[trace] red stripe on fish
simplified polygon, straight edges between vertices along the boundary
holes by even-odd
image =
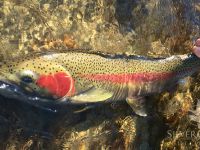
[[[59,97],[68,96],[72,96],[75,92],[74,80],[73,79],[69,74],[63,72],[59,72],[52,75],[41,75],[37,81],[36,82],[37,85],[41,88],[47,89],[51,94],[56,96]]]
[[[167,72],[157,73],[153,72],[151,73],[136,73],[118,74],[93,74],[81,75],[79,76],[88,79],[99,81],[108,81],[114,83],[121,83],[136,82],[134,83],[143,82],[147,82],[159,80],[165,80],[169,79],[177,74],[171,72]]]

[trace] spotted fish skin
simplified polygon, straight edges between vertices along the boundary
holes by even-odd
[[[29,56],[2,63],[1,68],[2,75],[9,81],[25,86],[27,89],[35,91],[43,95],[48,94],[52,94],[47,90],[42,88],[37,83],[41,76],[48,75],[53,75],[56,73],[66,73],[66,76],[70,76],[70,81],[73,80],[73,82],[66,82],[69,84],[73,83],[72,87],[66,89],[73,89],[72,95],[68,94],[68,96],[76,95],[94,87],[108,91],[113,93],[112,100],[120,100],[128,97],[143,96],[149,95],[155,93],[159,93],[177,83],[178,80],[184,77],[192,74],[198,70],[200,66],[200,59],[193,54],[172,56],[164,59],[146,59],[142,57],[112,57],[95,54],[78,52],[68,52],[64,53],[58,53],[38,55],[30,57]],[[24,83],[23,77],[28,75],[33,81],[30,83]],[[59,88],[57,86],[52,88]]]
[[[76,88],[78,92],[80,92],[93,86],[104,89],[109,90],[115,93],[112,99],[122,99],[128,96],[129,93],[132,96],[143,96],[148,95],[154,93],[158,93],[169,88],[175,84],[176,84],[178,80],[184,77],[192,74],[198,70],[200,66],[200,59],[193,55],[186,55],[174,56],[164,59],[160,59],[156,60],[139,58],[125,58],[127,59],[119,58],[106,58],[98,55],[83,53],[69,53],[65,54],[54,54],[49,60],[53,59],[56,63],[61,64],[68,70],[75,80],[76,84]]]
[[[127,102],[135,112],[137,114],[141,116],[146,116],[145,106],[143,102],[145,96],[161,92],[169,89],[175,85],[179,80],[196,72],[200,69],[200,59],[193,54],[172,56],[164,59],[148,59],[143,57],[127,56],[119,55],[113,56],[93,53],[73,52],[68,52],[62,53],[54,53],[26,56],[12,60],[6,60],[0,64],[0,80],[4,80],[18,85],[27,91],[33,92],[45,97],[53,97],[53,99],[60,99],[66,98],[72,102],[79,102],[83,103],[104,101],[109,100],[122,100],[126,99]]]

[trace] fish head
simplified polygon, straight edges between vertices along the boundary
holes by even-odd
[[[1,75],[1,80],[4,80],[9,82],[13,84],[16,84],[21,87],[26,91],[38,94],[38,95],[46,97],[52,97],[56,99],[63,98],[61,97],[69,96],[73,95],[75,90],[74,85],[74,81],[71,75],[61,64],[40,58],[37,58],[33,59],[24,59],[11,62],[5,62],[5,63],[1,65],[0,69]]]

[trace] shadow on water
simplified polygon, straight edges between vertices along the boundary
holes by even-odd
[[[91,133],[81,140],[75,141],[70,143],[75,149],[79,148],[82,140],[91,145],[90,147],[99,147],[102,145],[95,145],[95,141],[101,141],[102,139],[110,137],[107,142],[109,144],[116,141],[116,137],[122,140],[112,144],[113,147],[123,147],[122,145],[118,145],[124,140],[120,138],[121,134],[118,131],[116,127],[109,123],[111,122],[115,123],[114,121],[117,117],[114,110],[111,109],[110,104],[95,104],[94,108],[86,110],[82,112],[76,112],[84,109],[84,105],[74,105],[56,106],[57,112],[49,111],[46,109],[42,109],[20,100],[16,99],[9,99],[4,97],[0,97],[1,105],[1,109],[0,113],[2,125],[1,127],[2,133],[1,135],[2,141],[12,140],[8,138],[13,135],[16,138],[12,139],[21,141],[19,147],[23,147],[23,143],[29,139],[34,141],[31,146],[31,148],[37,148],[37,145],[42,142],[43,143],[41,148],[54,149],[58,149],[62,148],[62,145],[54,144],[55,140],[64,134],[70,139],[70,134],[78,132],[84,132],[101,125],[105,120],[110,121],[107,125],[105,130],[109,130],[109,133],[98,133],[99,135],[95,136]],[[7,144],[2,144],[1,148],[5,148]],[[67,141],[62,141],[65,139],[60,139],[61,144]]]
[[[8,138],[8,134],[10,134],[9,136],[14,135],[23,143],[23,139],[25,141],[30,138],[36,138],[36,143],[42,140],[46,141],[48,143],[54,139],[56,134],[56,131],[61,129],[62,127],[66,127],[65,131],[69,129],[66,128],[72,127],[77,124],[85,120],[87,118],[85,118],[87,111],[79,113],[73,113],[78,110],[81,110],[85,107],[82,105],[70,105],[70,104],[63,106],[57,106],[52,109],[53,110],[59,110],[55,112],[54,111],[50,111],[48,109],[44,109],[40,107],[35,106],[25,102],[24,100],[22,101],[18,99],[14,99],[6,98],[1,96],[0,98],[1,104],[0,109],[1,109],[0,113],[2,125],[1,128],[1,132],[4,134],[1,134],[2,141],[5,141],[7,137]],[[7,145],[1,145],[3,147]],[[51,148],[48,146],[47,144],[47,148]],[[35,144],[32,145],[35,146]],[[64,125],[61,124],[63,123]]]

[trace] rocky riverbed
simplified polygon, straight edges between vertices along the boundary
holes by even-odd
[[[2,0],[0,4],[0,59],[3,60],[10,58],[19,57],[31,53],[52,50],[56,51],[60,49],[75,49],[79,48],[110,53],[124,53],[141,55],[155,57],[163,57],[178,54],[184,54],[189,52],[194,40],[200,36],[200,2],[196,0],[114,0],[33,0]],[[199,91],[200,85],[200,76],[197,74],[189,78],[175,90],[170,93],[163,93],[148,98],[148,108],[153,115],[145,118],[136,116],[132,111],[127,104],[123,102],[97,105],[95,109],[91,109],[78,113],[72,113],[78,109],[82,109],[82,106],[67,106],[57,113],[42,110],[24,102],[0,96],[0,149],[12,150],[23,149],[64,149],[143,149],[199,149],[200,132],[195,121],[191,121],[189,115],[191,110],[195,110],[197,101],[200,97]]]

